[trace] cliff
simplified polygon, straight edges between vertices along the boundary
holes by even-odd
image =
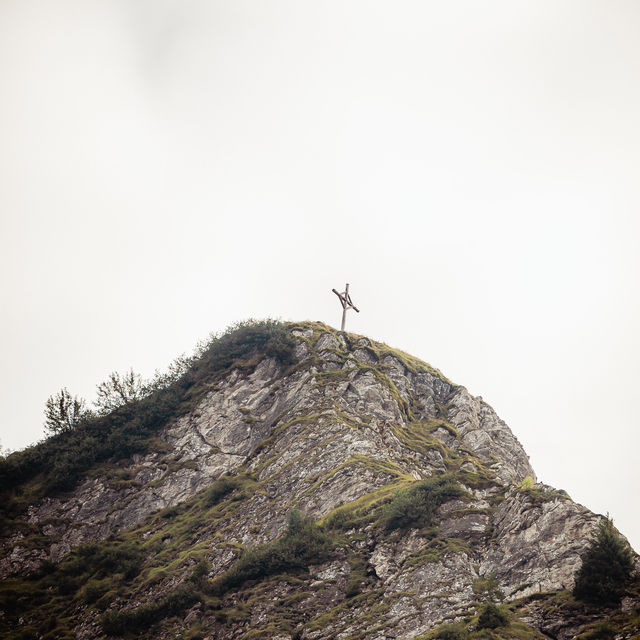
[[[318,323],[289,324],[280,350],[253,345],[188,385],[168,414],[126,455],[113,454],[83,468],[59,492],[46,489],[46,472],[31,452],[29,472],[22,470],[5,497],[13,506],[6,511],[0,561],[0,629],[7,637],[100,638],[108,635],[152,638],[397,639],[485,633],[477,637],[571,638],[605,623],[621,637],[637,637],[638,600],[632,588],[621,609],[583,605],[570,596],[576,571],[600,519],[563,492],[537,482],[527,456],[514,434],[486,403],[420,360],[364,337],[340,333]],[[487,601],[496,601],[509,621],[503,629],[478,631],[478,613]],[[100,437],[108,440],[113,419]]]

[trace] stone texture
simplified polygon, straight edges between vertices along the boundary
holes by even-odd
[[[461,469],[473,474],[485,466],[496,476],[494,481],[476,488],[469,486],[467,498],[448,502],[439,509],[436,545],[432,533],[415,529],[386,535],[369,528],[351,544],[368,562],[362,592],[380,590],[380,612],[366,633],[366,605],[350,607],[326,629],[300,628],[298,638],[317,639],[341,638],[357,632],[368,638],[414,638],[445,620],[459,619],[473,610],[475,580],[494,575],[508,599],[571,588],[581,556],[597,523],[597,516],[541,484],[527,492],[518,486],[525,477],[536,478],[525,452],[511,431],[487,403],[428,368],[410,367],[399,355],[364,338],[349,341],[341,334],[307,328],[294,331],[297,357],[301,365],[287,375],[273,359],[264,358],[249,376],[235,370],[205,396],[195,409],[160,432],[167,450],[137,456],[104,477],[89,475],[69,496],[44,500],[30,508],[25,518],[51,542],[39,549],[28,548],[19,535],[1,542],[0,577],[34,572],[45,557],[57,562],[82,542],[98,540],[139,523],[156,510],[181,503],[203,489],[222,474],[243,466],[261,481],[261,490],[244,500],[226,523],[224,545],[211,531],[198,534],[209,546],[210,578],[229,568],[238,555],[233,545],[249,546],[275,539],[283,530],[287,513],[293,505],[318,518],[399,478],[423,478],[444,469],[446,451],[466,457]],[[351,569],[344,549],[337,560],[310,569],[306,587],[310,595],[298,604],[300,615],[309,619],[343,603]],[[281,598],[292,595],[292,585],[278,584],[272,598],[260,602],[251,612],[251,625],[257,628],[271,620]],[[416,420],[429,425],[440,419],[449,424],[429,431],[435,445],[426,450],[414,448],[397,434],[415,427]],[[532,604],[527,613],[532,624],[562,639],[574,627],[549,622]],[[235,631],[209,619],[196,606],[184,615],[215,630],[210,638],[236,638]],[[78,637],[90,639],[100,635],[94,620],[78,620]],[[292,636],[277,634],[264,637],[287,638]]]
[[[481,563],[481,573],[488,574],[494,573],[501,583],[507,596],[511,598],[560,589],[572,589],[574,581],[573,577],[581,562],[580,557],[597,526],[597,517],[585,508],[565,498],[557,498],[538,504],[526,494],[510,490],[493,517],[494,538]]]

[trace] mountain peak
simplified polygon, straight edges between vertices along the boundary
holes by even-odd
[[[533,637],[556,624],[555,638],[571,637],[578,622],[564,611],[552,620],[536,602],[572,588],[575,573],[599,518],[554,489],[537,483],[524,448],[488,404],[419,359],[362,336],[339,332],[319,322],[272,324],[228,339],[227,349],[240,347],[229,358],[202,352],[194,367],[219,367],[192,379],[192,384],[173,382],[184,391],[180,406],[131,457],[112,457],[87,468],[65,493],[52,493],[34,499],[23,514],[15,514],[2,545],[1,574],[10,585],[28,585],[41,600],[49,587],[64,595],[33,610],[28,597],[13,603],[29,612],[17,617],[6,605],[2,625],[38,629],[52,616],[66,621],[60,628],[85,639],[132,633],[138,637],[174,637],[178,632],[204,638],[410,638],[429,633],[448,621],[472,619],[484,588],[525,607],[530,624],[520,637]],[[104,558],[115,558],[112,569],[100,568]]]

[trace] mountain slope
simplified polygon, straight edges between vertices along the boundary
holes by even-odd
[[[320,323],[289,324],[291,358],[278,357],[261,345],[226,363],[211,379],[205,378],[190,407],[157,429],[153,443],[127,458],[103,461],[86,470],[67,493],[34,498],[26,512],[14,516],[1,548],[2,610],[0,630],[27,636],[97,638],[106,634],[138,637],[287,638],[414,638],[453,620],[472,626],[483,601],[505,596],[504,612],[511,620],[503,637],[572,637],[585,625],[613,612],[588,609],[569,598],[575,572],[599,519],[564,493],[534,482],[535,475],[519,442],[489,406],[424,362],[363,337],[339,333]],[[13,491],[36,495],[37,475]],[[634,625],[629,614],[623,624]]]

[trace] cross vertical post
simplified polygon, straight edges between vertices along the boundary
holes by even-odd
[[[343,305],[343,309],[341,325],[341,330],[343,333],[345,329],[346,317],[347,308],[346,305]],[[345,297],[349,298],[348,297],[349,285],[350,284],[346,283],[345,292]]]
[[[333,293],[337,295],[341,303],[343,309],[341,327],[341,331],[345,332],[346,313],[349,308],[355,309],[354,310],[359,313],[359,309],[353,304],[349,294],[349,284],[347,283],[345,287],[345,291],[343,293],[339,293],[336,289],[332,289]]]

